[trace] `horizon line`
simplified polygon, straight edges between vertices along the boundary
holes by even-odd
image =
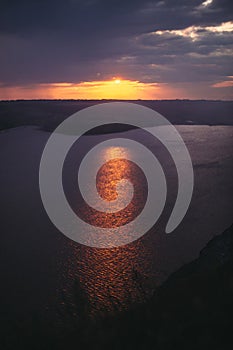
[[[177,98],[175,99],[6,99],[0,100],[0,102],[32,102],[41,101],[39,102],[45,101],[49,102],[56,101],[62,101],[67,102],[71,101],[82,102],[91,102],[98,101],[96,102],[107,101],[131,101],[135,102],[142,101],[148,102],[165,101],[197,101],[216,102],[233,102],[233,99],[229,100],[230,99],[208,99],[202,98],[204,99],[197,99]]]

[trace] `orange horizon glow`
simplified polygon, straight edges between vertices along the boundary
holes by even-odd
[[[156,83],[145,83],[135,80],[130,80],[117,77],[112,78],[114,79],[101,81],[92,81],[76,83],[63,82],[59,83],[41,84],[22,86],[6,87],[0,86],[0,99],[12,100],[17,99],[91,99],[124,99],[128,100],[147,99],[152,99],[157,98],[157,96],[161,94],[161,87]]]
[[[232,88],[233,76],[228,76],[226,81],[222,81],[211,84],[199,84],[197,89],[190,83],[177,84],[157,83],[147,83],[136,80],[131,80],[120,77],[114,77],[109,80],[104,80],[86,81],[78,83],[65,82],[10,86],[4,86],[0,81],[0,100],[57,100],[125,100],[138,100],[189,99],[215,99],[232,100],[230,93],[230,89]]]

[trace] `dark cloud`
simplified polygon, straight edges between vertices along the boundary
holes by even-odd
[[[201,0],[153,1],[129,0],[125,1],[107,0],[69,0],[65,1],[55,0],[38,1],[34,0],[2,0],[0,6],[0,43],[1,47],[0,62],[0,79],[1,83],[12,85],[23,84],[60,82],[64,81],[75,82],[89,80],[100,79],[117,74],[129,78],[152,82],[157,81],[163,82],[198,81],[205,80],[211,83],[230,75],[232,58],[230,52],[233,46],[232,33],[217,33],[206,31],[205,26],[216,26],[228,21],[232,20],[233,4],[230,0],[214,0],[208,7],[203,7]],[[151,34],[157,31],[185,29],[191,26],[201,26],[198,32],[199,38],[195,41],[188,37],[167,33],[161,35]]]

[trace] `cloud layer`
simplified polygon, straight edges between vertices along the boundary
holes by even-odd
[[[51,0],[44,1],[28,0],[17,1],[3,0],[0,6],[0,80],[1,86],[0,91],[6,88],[40,84],[69,83],[78,84],[83,82],[113,79],[112,76],[119,76],[132,81],[139,81],[144,84],[165,84],[185,97],[196,98],[231,98],[232,94],[233,18],[233,3],[229,0],[208,0],[203,2],[198,0],[152,1],[126,0],[128,1],[88,0],[84,1],[76,0],[59,1]]]

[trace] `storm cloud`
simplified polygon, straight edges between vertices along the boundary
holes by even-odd
[[[231,83],[233,74],[232,67],[233,45],[233,24],[232,20],[233,8],[232,1],[225,0],[201,1],[197,0],[159,1],[141,1],[137,0],[117,1],[100,0],[34,1],[24,0],[20,1],[2,0],[0,7],[0,82],[2,86],[9,86],[33,84],[44,84],[68,82],[77,83],[84,81],[103,80],[116,75],[146,83],[177,84],[191,84],[194,89],[201,85],[211,90],[222,90],[228,99],[232,93]],[[219,83],[230,81],[229,86],[217,87]]]

